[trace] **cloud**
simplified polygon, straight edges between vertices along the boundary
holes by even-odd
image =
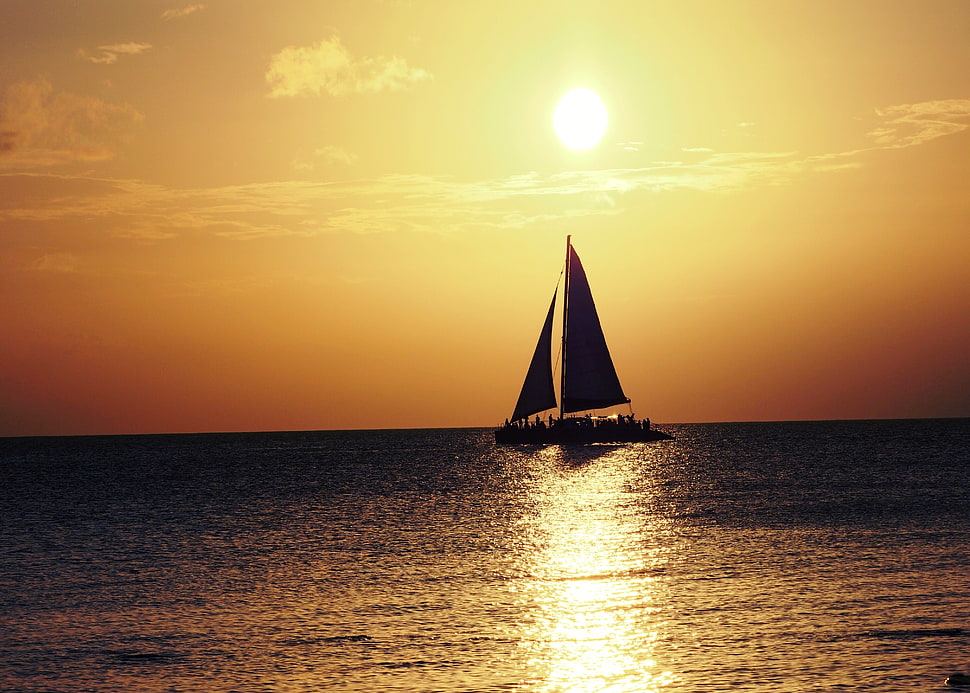
[[[0,206],[0,228],[5,223],[32,223],[42,227],[58,228],[67,220],[76,228],[89,226],[114,237],[147,242],[163,242],[200,234],[241,241],[259,238],[344,233],[438,232],[490,228],[525,228],[565,219],[621,214],[618,196],[639,192],[654,193],[677,189],[718,191],[734,189],[795,163],[784,155],[723,155],[697,165],[660,165],[642,168],[563,172],[551,176],[533,173],[475,181],[460,181],[443,176],[401,175],[339,182],[285,181],[193,190],[172,188],[136,181],[88,179],[39,175],[10,177],[0,184],[31,191],[31,202]]]
[[[937,138],[958,133],[970,127],[970,99],[949,99],[898,105],[876,110],[876,115],[887,120],[869,133],[879,147],[890,149],[910,147],[919,145]]]
[[[78,273],[80,266],[79,259],[74,254],[54,252],[46,254],[36,259],[31,265],[31,269],[42,272],[67,273],[69,274]]]
[[[292,162],[293,168],[300,171],[310,171],[314,170],[320,166],[351,166],[355,164],[358,158],[357,155],[340,147],[332,145],[326,145],[326,146],[316,149],[309,158],[302,156]]]
[[[320,159],[326,162],[343,163],[341,164],[351,165],[355,163],[357,159],[356,155],[336,146],[328,145],[327,146],[317,149],[314,154],[316,158]]]
[[[786,185],[812,174],[834,175],[863,166],[867,152],[917,144],[970,127],[970,102],[952,101],[898,106],[881,110],[882,144],[853,150],[808,154],[797,152],[714,152],[702,147],[685,148],[685,161],[652,162],[639,167],[567,171],[551,174],[533,172],[476,180],[416,174],[338,181],[292,180],[198,189],[171,188],[139,181],[45,174],[10,174],[0,177],[0,188],[10,192],[0,200],[0,227],[31,225],[39,231],[30,237],[40,243],[40,229],[85,228],[134,242],[169,243],[199,235],[237,241],[274,237],[356,233],[441,232],[494,228],[513,229],[547,226],[558,221],[621,214],[637,197],[679,191],[723,194],[757,187]],[[31,102],[44,113],[59,112],[49,104],[57,99],[46,82],[33,84],[33,101],[26,99],[23,112]],[[353,163],[353,155],[332,145],[315,151],[309,162]],[[39,127],[32,135],[38,157],[50,153],[55,135]],[[3,122],[0,131],[17,134],[6,139],[19,146],[22,129]],[[66,270],[71,263],[50,260],[42,268]],[[79,97],[66,98],[62,110],[79,102]]]
[[[97,98],[77,95],[65,92],[55,92],[52,85],[43,78],[34,81],[14,84],[7,88],[0,103],[0,168],[30,168],[54,166],[77,162],[94,162],[111,158],[133,127],[142,120],[142,115],[130,105],[109,103]]]
[[[344,47],[337,36],[314,45],[306,47],[286,47],[272,57],[266,75],[271,97],[287,97],[319,95],[324,92],[334,96],[341,96],[346,94],[401,90],[410,88],[416,83],[433,78],[430,73],[422,69],[409,66],[402,57],[374,57],[354,58]]]
[[[93,63],[100,64],[111,64],[115,63],[120,55],[138,55],[152,48],[152,44],[130,42],[128,43],[98,46],[96,54],[91,55],[82,49],[77,53],[80,57]]]
[[[207,5],[201,4],[195,4],[182,7],[165,10],[160,17],[165,21],[168,21],[186,16],[205,9]]]

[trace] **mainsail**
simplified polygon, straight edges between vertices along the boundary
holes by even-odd
[[[557,403],[553,384],[551,355],[553,319],[556,297],[555,292],[546,317],[521,391],[512,416],[512,421],[517,421],[538,412],[553,408]]]
[[[569,243],[568,256],[567,294],[565,309],[562,409],[563,413],[569,413],[612,406],[629,402],[621,387],[609,352],[584,270],[576,252]]]

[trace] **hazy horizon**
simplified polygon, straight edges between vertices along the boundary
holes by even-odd
[[[235,435],[338,433],[354,433],[412,431],[443,431],[472,430],[491,431],[502,424],[496,424],[444,427],[433,427],[423,426],[392,428],[299,429],[226,430],[149,431],[147,432],[103,433],[16,434],[7,436],[0,436],[0,439],[73,437],[152,436]],[[703,421],[667,422],[653,421],[652,424],[662,430],[666,427],[697,426],[781,424],[877,423],[931,421],[956,421],[970,419],[970,417],[930,417],[924,418],[881,419],[816,419],[745,421]],[[604,447],[616,446],[616,443],[602,443]]]

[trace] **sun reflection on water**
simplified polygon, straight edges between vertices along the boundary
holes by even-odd
[[[643,494],[631,490],[633,470],[644,446],[599,449],[597,459],[575,460],[575,452],[559,447],[546,448],[535,460],[538,466],[533,489],[534,514],[522,522],[530,550],[522,552],[523,597],[529,600],[533,617],[523,625],[523,646],[527,648],[530,682],[536,691],[660,691],[674,684],[677,678],[654,660],[654,651],[663,634],[662,603],[664,588],[664,567],[670,547],[664,545],[660,528],[652,526],[639,501]]]

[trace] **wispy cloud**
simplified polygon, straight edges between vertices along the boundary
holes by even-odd
[[[146,43],[129,42],[127,43],[106,45],[98,46],[95,53],[89,53],[83,49],[79,50],[78,55],[82,58],[96,64],[112,64],[116,62],[120,56],[141,54],[151,49],[153,45]]]
[[[530,173],[470,181],[448,177],[413,174],[333,182],[295,180],[201,189],[177,189],[138,181],[29,174],[3,176],[0,186],[13,192],[0,202],[0,224],[36,224],[38,228],[61,228],[67,219],[76,227],[95,227],[103,233],[140,242],[171,242],[188,236],[205,235],[241,241],[257,238],[345,233],[443,232],[495,228],[524,228],[577,218],[621,214],[639,196],[685,191],[723,194],[754,187],[787,185],[809,174],[830,174],[864,165],[866,152],[916,145],[970,127],[970,102],[903,105],[879,111],[886,124],[877,129],[880,144],[848,151],[808,154],[797,152],[712,152],[705,148],[693,147],[683,162],[652,162],[641,167],[567,171],[551,174]],[[350,154],[333,146],[314,153],[319,160],[353,159]],[[51,260],[47,268],[59,266]]]
[[[142,119],[142,115],[133,107],[127,104],[113,104],[97,98],[56,91],[46,79],[38,79],[34,81],[14,84],[7,88],[0,103],[0,168],[31,168],[55,166],[79,161],[86,162],[101,161],[112,157],[125,138]]]
[[[869,133],[880,148],[900,148],[916,146],[937,138],[958,133],[970,127],[970,99],[950,99],[891,106],[876,111],[877,115],[886,121]]]
[[[283,49],[272,57],[266,75],[271,97],[287,97],[319,95],[325,93],[335,96],[357,93],[404,90],[433,77],[430,73],[420,68],[411,67],[402,57],[370,57],[356,58],[349,53],[338,37],[334,36],[315,45],[302,47],[292,46]]]
[[[178,8],[168,9],[163,12],[161,16],[163,20],[168,21],[190,15],[194,13],[205,9],[207,5],[201,4],[194,4]]]
[[[293,161],[292,165],[295,170],[302,171],[312,171],[322,166],[325,167],[336,165],[341,166],[351,166],[355,164],[358,158],[357,155],[340,147],[332,145],[328,145],[315,150],[310,157],[302,156]]]
[[[341,182],[286,181],[195,190],[173,189],[137,181],[118,181],[89,178],[82,187],[67,177],[34,176],[31,189],[35,195],[50,195],[58,204],[49,204],[40,199],[29,205],[14,203],[0,207],[0,220],[55,225],[69,219],[80,225],[96,223],[103,233],[146,241],[160,241],[199,233],[237,240],[283,236],[305,236],[332,233],[382,233],[408,231],[457,231],[476,228],[522,228],[559,219],[609,215],[621,212],[616,198],[638,191],[652,193],[675,189],[730,190],[766,174],[765,167],[786,168],[794,163],[783,155],[725,155],[694,166],[664,165],[640,168],[565,172],[549,176],[534,173],[468,182],[440,176],[402,175]]]
[[[43,255],[35,260],[31,265],[31,269],[41,272],[64,273],[72,274],[78,272],[80,267],[80,262],[76,255],[69,253],[49,253]]]

